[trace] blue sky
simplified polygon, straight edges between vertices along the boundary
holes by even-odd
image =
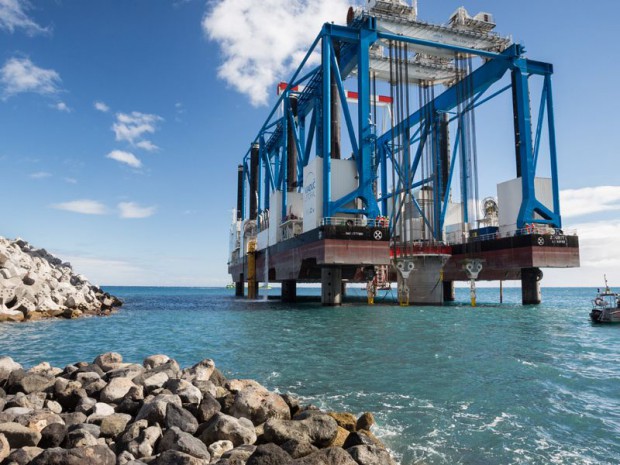
[[[292,64],[325,21],[343,22],[348,7],[345,1],[233,0],[214,1],[190,0],[109,0],[105,1],[53,0],[38,1],[0,0],[0,163],[3,195],[0,204],[0,236],[23,238],[72,262],[75,268],[100,285],[220,285],[229,281],[226,268],[230,211],[235,205],[236,167],[275,100],[275,84],[290,74]],[[613,44],[620,4],[610,1],[584,2],[560,0],[507,2],[418,0],[420,19],[443,24],[458,6],[465,5],[470,12],[487,11],[494,13],[499,32],[525,44],[529,57],[555,64],[554,91],[564,222],[567,227],[577,226],[582,239],[582,269],[546,271],[545,285],[597,285],[606,271],[611,282],[620,283],[620,164],[614,139],[620,122],[614,107],[620,99],[617,82],[620,66]],[[513,163],[512,147],[505,147],[506,164]],[[494,134],[493,120],[478,130]]]

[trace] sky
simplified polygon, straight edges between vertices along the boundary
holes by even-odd
[[[0,0],[0,168],[3,194],[0,201],[0,237],[20,237],[71,262],[76,270],[100,285],[224,285],[227,281],[228,231],[236,194],[236,168],[276,100],[275,85],[290,75],[324,22],[343,23],[349,3],[342,0],[210,0],[98,0]],[[500,2],[489,0],[418,0],[419,19],[442,24],[462,4],[472,13],[487,11],[494,14],[498,32],[524,44],[529,58],[554,63],[554,95],[564,230],[576,229],[581,239],[581,269],[545,270],[545,286],[600,286],[605,272],[611,284],[620,283],[620,150],[614,140],[620,121],[615,105],[619,100],[620,61],[614,47],[620,4],[611,0],[586,3],[574,0]],[[509,145],[499,153],[487,153],[488,167],[513,164],[513,149]],[[490,114],[476,125],[480,133],[492,135],[501,131]]]

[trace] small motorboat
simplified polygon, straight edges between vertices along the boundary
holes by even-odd
[[[613,292],[608,285],[606,275],[605,277],[605,287],[603,292],[598,291],[596,298],[592,301],[593,307],[589,315],[594,323],[620,323],[620,294]]]

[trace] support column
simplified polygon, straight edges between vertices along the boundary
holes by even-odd
[[[281,283],[281,302],[287,302],[291,303],[296,302],[296,280],[286,280]]]
[[[235,296],[238,297],[243,297],[244,295],[244,276],[242,273],[240,276],[240,280],[236,282],[235,283]]]
[[[521,270],[522,301],[523,305],[529,305],[533,304],[536,305],[541,303],[541,282],[543,274],[539,268],[529,268]]]
[[[325,306],[334,306],[341,305],[342,301],[342,269],[338,267],[323,267],[321,270],[321,303]]]
[[[455,293],[454,282],[452,281],[443,281],[443,298],[444,302],[451,302],[455,301]]]

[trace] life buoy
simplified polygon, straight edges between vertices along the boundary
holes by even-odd
[[[594,300],[594,304],[598,306],[604,306],[605,302],[601,297],[598,297]]]

